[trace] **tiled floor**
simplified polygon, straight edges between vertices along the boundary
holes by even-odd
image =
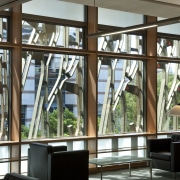
[[[129,177],[129,173],[128,169],[116,171],[109,171],[103,172],[103,180],[150,180],[150,175],[149,168],[133,168],[131,172],[131,177]],[[170,172],[154,169],[152,171],[152,180],[174,180],[174,174]],[[89,180],[100,180],[100,173],[96,173],[98,174],[92,174],[89,176]],[[176,180],[180,180],[180,173],[176,173]]]

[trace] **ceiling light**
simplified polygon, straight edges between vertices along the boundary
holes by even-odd
[[[152,25],[141,27],[139,27],[132,29],[127,30],[129,29],[125,30],[116,31],[111,33],[110,33],[99,35],[101,36],[105,36],[117,34],[120,34],[129,32],[136,31],[144,29],[153,28],[151,27],[156,27],[159,25],[155,24],[153,25]]]
[[[136,31],[150,28],[162,26],[173,24],[179,23],[180,22],[180,18],[179,16],[177,17],[167,19],[154,22],[143,24],[141,24],[133,26],[122,28],[118,31],[102,32],[91,34],[88,35],[88,37],[100,37],[107,36],[111,35],[120,34]]]

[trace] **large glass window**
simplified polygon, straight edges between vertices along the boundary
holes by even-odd
[[[69,48],[82,49],[83,43],[83,32],[82,28],[72,27],[50,24],[40,22],[24,21],[26,20],[22,21],[22,43],[25,44],[38,45],[45,46],[60,47]]]
[[[98,131],[99,135],[106,134],[132,132],[140,132],[144,131],[143,112],[143,94],[144,90],[143,86],[144,68],[144,64],[142,61],[121,59],[115,59],[104,57],[99,57],[98,76]]]
[[[85,78],[84,69],[85,61],[85,57],[74,55],[55,54],[51,53],[35,52],[24,51],[23,56],[22,89],[23,87],[22,96],[22,102],[23,116],[21,126],[22,124],[22,132],[21,136],[24,139],[67,136],[80,136],[85,135],[85,129],[84,92],[85,84],[84,86]]]
[[[157,94],[158,96],[157,113],[158,131],[180,130],[180,120],[179,118],[174,116],[174,117],[168,115],[168,111],[175,105],[179,103],[180,103],[180,65],[179,63],[167,62],[158,62],[157,65]]]
[[[9,118],[10,120],[9,113],[9,99],[10,81],[9,76],[10,78],[9,61],[9,50],[1,49],[0,50],[0,140],[8,140],[9,138]]]

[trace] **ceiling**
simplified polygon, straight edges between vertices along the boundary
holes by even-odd
[[[115,10],[119,10],[129,12],[147,15],[153,16],[166,18],[170,18],[180,16],[180,0],[60,0],[58,1],[63,1],[76,3],[86,5],[99,7],[111,9]],[[1,10],[12,7],[15,3],[24,3],[32,0],[0,0],[0,10]],[[53,0],[51,0],[52,2],[53,4]]]
[[[10,8],[15,4],[20,4],[24,3],[28,1],[31,1],[29,0],[0,0],[0,11],[5,9]]]
[[[99,7],[112,9],[141,14],[159,17],[170,18],[180,16],[180,0],[58,0],[61,1],[71,2],[75,3],[82,4],[86,5]]]

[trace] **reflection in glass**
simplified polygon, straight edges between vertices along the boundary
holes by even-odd
[[[180,46],[180,42],[179,40],[167,39],[162,38],[158,38],[157,41],[157,55],[162,57],[166,57],[179,58],[180,56],[179,52]]]
[[[119,53],[137,54],[142,54],[142,36],[133,35],[123,34],[117,34],[115,35],[114,35],[103,37],[98,38],[98,50],[101,51],[105,51]]]
[[[84,105],[83,107],[84,100],[83,96],[84,92],[84,57],[73,55],[56,54],[48,53],[47,54],[40,52],[23,52],[22,92],[22,107],[24,114],[22,120],[22,132],[21,137],[24,139],[67,136],[79,136],[84,135]]]
[[[35,45],[47,46],[60,47],[69,48],[82,49],[83,43],[83,33],[82,28],[73,27],[63,26],[38,22],[22,21],[22,43],[26,44]]]
[[[142,132],[144,128],[143,127],[143,105],[142,101],[143,97],[143,62],[134,60],[130,60],[114,59],[104,57],[99,59],[98,70],[99,74],[98,81],[98,131],[99,135],[104,134],[120,133],[129,132]]]
[[[157,96],[158,96],[157,113],[158,131],[178,130],[180,129],[179,124],[180,122],[178,117],[168,116],[168,112],[172,107],[180,102],[180,73],[179,75],[180,69],[180,64],[178,63],[164,62],[158,62],[157,65]]]

